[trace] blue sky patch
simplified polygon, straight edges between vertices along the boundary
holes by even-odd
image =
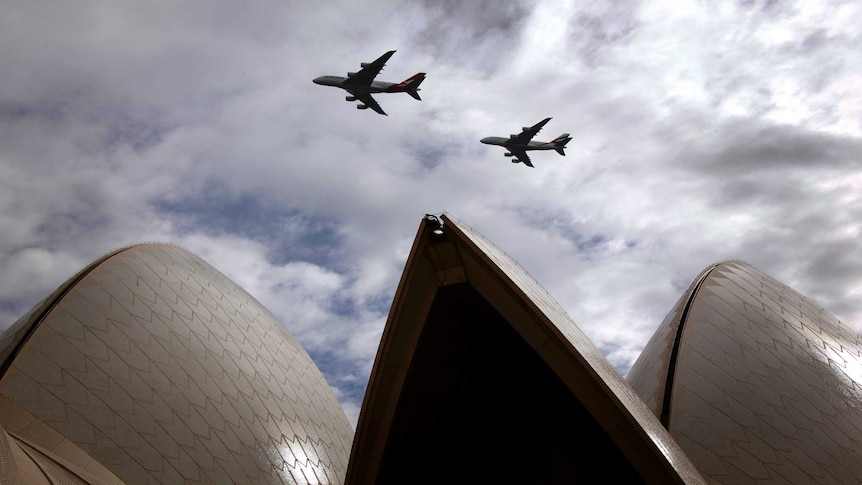
[[[295,261],[302,261],[330,268],[340,268],[345,264],[341,255],[343,238],[335,221],[317,217],[296,208],[279,206],[276,202],[262,195],[247,193],[237,194],[219,185],[209,184],[197,193],[185,194],[179,199],[162,198],[153,203],[156,209],[171,216],[182,232],[198,231],[210,235],[233,234],[265,244],[269,249],[268,258],[272,264],[280,265]]]

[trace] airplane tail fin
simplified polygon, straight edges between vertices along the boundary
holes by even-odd
[[[417,100],[422,101],[418,93],[419,89],[419,85],[424,81],[425,77],[425,73],[418,73],[402,83],[406,85],[406,92],[412,97]]]
[[[564,133],[552,141],[554,145],[554,149],[561,155],[565,156],[564,148],[568,142],[572,139],[568,133]]]
[[[422,101],[418,93],[420,84],[424,81],[426,73],[418,73],[413,76],[399,83],[393,84],[386,89],[387,92],[406,92],[415,99]]]

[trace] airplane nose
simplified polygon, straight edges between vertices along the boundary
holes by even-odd
[[[490,137],[485,137],[480,140],[480,142],[486,144],[490,144]]]
[[[318,78],[313,79],[313,83],[318,84],[322,84],[322,78],[320,77],[316,77]]]

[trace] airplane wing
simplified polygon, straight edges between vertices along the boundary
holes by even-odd
[[[348,73],[348,79],[344,82],[348,84],[353,84],[366,86],[371,84],[382,69],[387,61],[396,52],[393,50],[387,52],[371,63],[362,63],[362,68],[360,71],[353,73]]]
[[[532,163],[525,150],[522,150],[509,148],[509,150],[514,156],[513,162],[516,160],[521,162],[530,167],[534,167]]]
[[[356,97],[358,101],[367,106],[376,112],[382,115],[389,116],[382,109],[376,101],[370,94],[366,93],[357,93],[350,91],[351,94]]]
[[[542,128],[546,124],[551,120],[551,118],[547,118],[531,127],[524,127],[522,132],[520,134],[510,137],[511,141],[515,144],[526,145]]]

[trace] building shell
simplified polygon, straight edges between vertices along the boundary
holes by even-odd
[[[735,260],[712,265],[697,276],[648,343],[626,378],[622,377],[547,292],[499,248],[464,223],[445,215],[422,219],[392,303],[354,433],[326,380],[302,347],[262,305],[218,271],[184,249],[168,244],[140,244],[117,250],[86,266],[0,336],[0,479],[5,483],[595,483],[857,483],[862,481],[862,370],[860,337],[818,305],[747,264]]]

